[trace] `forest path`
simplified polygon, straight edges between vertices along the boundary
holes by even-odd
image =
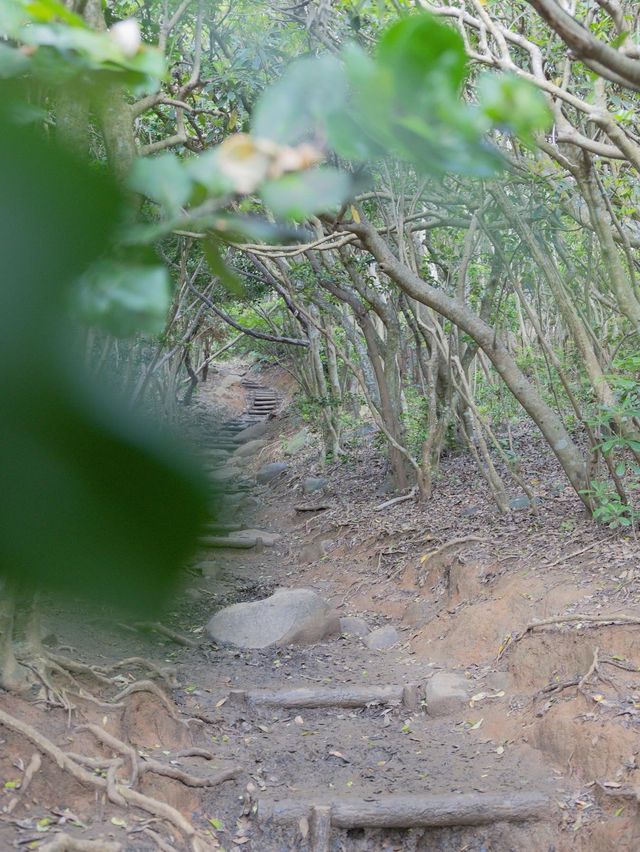
[[[410,652],[400,633],[395,647],[382,651],[371,650],[356,636],[335,636],[311,646],[261,649],[208,648],[204,655],[186,652],[181,668],[190,682],[185,685],[184,709],[216,721],[216,744],[224,758],[247,768],[249,776],[241,805],[230,785],[217,793],[216,816],[226,827],[241,826],[244,848],[265,852],[345,850],[552,849],[556,820],[550,805],[559,780],[537,752],[524,743],[514,743],[484,725],[484,705],[506,700],[501,672],[458,670],[447,685],[443,666]],[[269,458],[269,448],[281,448],[278,419],[272,421],[253,454],[237,457],[239,427],[245,420],[229,421],[212,441],[212,481],[227,483],[226,523],[236,524],[240,516],[250,528],[280,534],[280,539],[271,547],[219,549],[224,541],[214,540],[215,555],[201,554],[202,577],[192,587],[186,627],[199,630],[212,612],[234,602],[265,598],[277,588],[312,587],[348,615],[339,590],[320,575],[316,583],[300,583],[300,552],[314,546],[314,536],[303,534],[312,513],[295,511],[300,502],[313,503],[313,497],[302,500],[295,490],[284,498],[277,479],[246,491],[250,475]],[[262,385],[242,383],[252,411],[258,398],[273,413],[278,395]],[[262,691],[278,692],[269,705],[241,699],[244,691],[259,699]],[[332,806],[333,826],[325,836],[322,806]],[[426,685],[435,678],[432,707],[424,701]],[[340,706],[352,698],[360,692],[363,706]],[[373,700],[383,690],[395,691],[390,701]],[[233,839],[218,831],[219,841],[225,845]],[[346,556],[342,568],[347,575],[351,567]],[[460,696],[460,680],[467,697]]]
[[[538,489],[551,494],[537,515],[527,512],[499,518],[486,503],[463,458],[452,459],[436,499],[426,506],[404,503],[376,512],[387,499],[382,458],[364,429],[364,443],[342,464],[324,468],[304,426],[290,412],[291,391],[283,371],[269,370],[256,379],[225,366],[202,389],[190,413],[212,489],[212,518],[158,633],[114,616],[111,611],[75,600],[47,601],[45,646],[85,664],[75,675],[93,698],[72,685],[72,710],[50,709],[39,696],[2,695],[1,709],[18,722],[0,721],[0,779],[5,786],[0,807],[0,848],[46,848],[50,836],[73,835],[85,849],[87,838],[98,838],[95,849],[121,851],[246,849],[255,852],[431,852],[537,852],[637,850],[637,813],[630,801],[638,776],[635,707],[640,701],[640,651],[633,622],[591,630],[589,619],[640,612],[634,570],[638,546],[603,533],[575,512],[576,500],[557,491],[552,469]],[[212,614],[233,603],[263,599],[279,588],[312,588],[343,616],[361,616],[369,627],[397,630],[395,646],[376,652],[355,635],[334,635],[312,645],[247,650],[210,642],[205,629]],[[81,784],[39,748],[32,731],[96,769],[96,790],[87,776]],[[111,765],[119,781],[152,800],[141,810],[104,795],[104,776]],[[518,635],[531,621],[565,613],[568,624]],[[38,752],[43,758],[27,789],[25,780]],[[63,695],[70,685],[66,677],[57,684]],[[134,754],[139,770],[128,777]],[[96,665],[110,677],[95,676]]]

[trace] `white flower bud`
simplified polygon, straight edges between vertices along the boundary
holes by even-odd
[[[112,39],[118,46],[126,57],[133,57],[140,49],[142,42],[139,22],[133,19],[127,19],[116,23],[109,29],[109,34]]]
[[[256,190],[267,177],[276,147],[261,140],[255,140],[246,133],[236,133],[225,140],[217,149],[218,155],[217,159],[220,170],[231,182],[235,191],[240,194],[248,194]]]

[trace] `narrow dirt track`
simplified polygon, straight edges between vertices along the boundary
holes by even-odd
[[[277,852],[292,849],[328,850],[437,849],[545,849],[553,846],[554,818],[550,804],[558,779],[528,746],[505,747],[484,733],[481,713],[471,706],[462,713],[434,718],[425,713],[424,688],[438,668],[408,652],[404,642],[388,651],[371,651],[357,637],[336,637],[309,647],[239,651],[222,647],[209,650],[207,664],[192,658],[188,669],[196,687],[185,704],[187,713],[192,706],[216,718],[230,757],[250,769],[249,802],[243,807],[252,821],[246,848]],[[261,505],[244,513],[248,526],[261,528],[265,523],[282,538],[273,547],[242,550],[218,549],[217,586],[206,608],[269,595],[275,588],[298,585],[296,560],[289,536],[300,524],[295,495],[283,500],[275,482],[252,490]],[[243,383],[249,396],[249,415],[272,413],[277,407],[277,394],[257,384]],[[499,678],[479,672],[471,674],[470,694],[502,695]],[[226,424],[214,449],[233,449],[227,438],[247,422],[242,417]],[[225,825],[238,816],[232,801],[218,799],[218,810]],[[278,441],[278,422],[273,421],[267,438]],[[226,493],[233,498],[245,484],[240,479]],[[332,599],[330,583],[319,583],[318,591]],[[224,463],[213,478],[227,480]],[[414,698],[403,702],[403,690]]]

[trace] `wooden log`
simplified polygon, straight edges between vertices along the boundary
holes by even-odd
[[[311,852],[330,852],[330,839],[332,823],[331,805],[317,805],[312,808],[310,820],[310,844]]]
[[[469,793],[465,794],[431,795],[401,794],[376,796],[369,799],[342,796],[338,799],[321,802],[305,799],[268,800],[260,798],[257,803],[257,817],[262,822],[269,820],[279,824],[296,822],[303,818],[310,819],[314,809],[321,804],[331,808],[331,825],[340,828],[385,828],[446,827],[488,824],[501,821],[520,822],[532,819],[542,819],[549,811],[549,797],[537,791],[524,793],[500,794]]]
[[[302,687],[279,690],[260,689],[245,691],[234,691],[235,702],[243,697],[249,704],[275,706],[289,708],[348,707],[360,707],[375,703],[385,704],[402,702],[406,690],[402,685],[380,686],[342,686],[333,688],[319,687]]]

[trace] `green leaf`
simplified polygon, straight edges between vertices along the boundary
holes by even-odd
[[[312,136],[324,128],[328,116],[341,111],[346,104],[347,94],[346,80],[340,61],[334,56],[326,55],[318,57],[300,59],[289,66],[278,82],[268,88],[259,98],[252,115],[251,134],[257,138],[268,139],[281,144],[295,145]]]
[[[211,149],[183,161],[183,166],[187,174],[213,197],[232,195],[234,191],[233,185],[229,177],[220,170],[218,162],[218,153],[216,149]]]
[[[170,210],[175,210],[187,202],[191,194],[193,185],[191,175],[175,154],[166,153],[156,157],[140,158],[134,164],[129,180],[129,184],[132,189],[145,195],[152,200],[163,205]]]
[[[434,95],[425,90],[434,86],[443,87],[448,95],[455,96],[459,91],[466,74],[466,54],[462,37],[452,28],[428,13],[420,13],[400,20],[385,31],[378,44],[376,55],[378,63],[391,72],[396,95],[411,101],[416,95],[421,101],[425,94]]]
[[[86,28],[86,24],[80,16],[71,11],[62,3],[57,0],[31,0],[23,4],[26,11],[33,20],[42,22],[46,22],[58,19],[73,27],[82,27]]]
[[[265,183],[261,189],[261,194],[265,203],[276,216],[293,219],[305,219],[312,214],[333,211],[350,196],[351,182],[347,174],[338,170],[325,167],[288,175]]]
[[[222,830],[224,829],[224,825],[221,819],[213,817],[208,820],[214,829],[218,830]]]
[[[71,327],[67,309],[83,269],[110,250],[111,237],[122,218],[123,199],[115,184],[28,128],[16,128],[0,117],[0,248],[4,275],[12,286],[0,288],[0,398],[12,401],[0,408],[0,468],[12,487],[0,490],[0,573],[33,590],[40,587],[148,613],[160,605],[190,553],[205,512],[206,488],[178,448],[152,424],[134,413],[95,376],[86,376],[78,329]]]
[[[18,50],[10,47],[5,44],[0,43],[0,79],[6,79],[23,73],[30,66],[30,60],[25,54]]]
[[[217,276],[220,281],[227,290],[235,295],[240,296],[246,295],[244,284],[240,278],[228,268],[222,256],[221,249],[221,243],[215,236],[211,236],[203,243],[203,248],[208,265],[212,273]]]
[[[509,129],[526,143],[531,143],[535,132],[550,129],[552,122],[552,117],[544,96],[534,85],[513,74],[504,74],[486,73],[480,76],[477,85],[478,99],[482,113],[496,126]]]
[[[160,333],[164,327],[171,300],[171,286],[168,272],[164,266],[147,266],[135,264],[104,262],[94,266],[83,278],[79,304],[85,321],[105,328],[117,337],[128,337],[138,332],[154,335]]]

